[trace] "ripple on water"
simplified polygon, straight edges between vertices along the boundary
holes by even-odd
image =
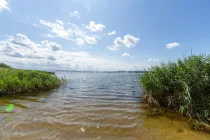
[[[178,139],[183,140],[187,139],[194,140],[200,139],[205,140],[210,139],[210,136],[206,134],[193,131],[190,130],[186,122],[179,121],[170,119],[165,117],[151,118],[146,117],[145,111],[141,109],[140,98],[140,92],[136,84],[136,74],[127,74],[117,73],[113,74],[101,73],[93,73],[89,74],[85,73],[58,73],[59,76],[65,75],[72,79],[67,85],[47,93],[29,94],[13,98],[5,97],[0,99],[1,106],[11,103],[15,104],[15,110],[11,113],[1,113],[0,122],[1,126],[0,131],[0,139],[7,140],[42,140],[40,139],[49,140],[69,140],[67,139],[76,140],[88,140],[86,139],[97,140],[101,139],[108,140],[135,140],[139,139],[146,140],[160,140],[165,139],[176,140]]]

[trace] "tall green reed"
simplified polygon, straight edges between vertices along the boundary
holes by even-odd
[[[207,123],[210,123],[210,55],[191,55],[182,59],[178,59],[177,62],[162,63],[160,66],[154,66],[148,69],[143,75],[139,77],[141,86],[144,92],[144,95],[150,96],[161,106],[177,110],[182,114],[187,115],[192,118],[197,118]]]

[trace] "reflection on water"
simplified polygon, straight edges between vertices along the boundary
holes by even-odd
[[[172,119],[162,116],[155,118],[147,117],[140,103],[140,92],[136,84],[136,74],[104,73],[89,74],[87,73],[58,73],[57,76],[65,76],[71,79],[67,85],[49,92],[44,92],[36,94],[32,93],[28,94],[21,94],[20,96],[12,97],[0,97],[0,106],[6,106],[11,103],[15,105],[14,111],[9,113],[0,113],[0,139],[7,140],[71,140],[77,139],[86,140],[97,140],[101,139],[106,140],[119,140],[123,139],[128,140],[164,140],[162,139],[171,140],[210,140],[210,135],[190,130],[186,122],[180,120]]]

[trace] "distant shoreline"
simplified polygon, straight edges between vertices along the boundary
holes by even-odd
[[[84,71],[70,70],[57,70],[53,72],[63,72],[76,73],[143,73],[146,71]]]

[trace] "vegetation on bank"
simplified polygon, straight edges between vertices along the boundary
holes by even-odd
[[[206,124],[210,124],[210,55],[201,55],[197,56],[195,55],[191,55],[182,59],[178,59],[177,62],[170,62],[166,64],[163,63],[159,66],[154,66],[149,69],[144,74],[139,77],[141,82],[141,87],[143,90],[145,99],[146,99],[147,103],[152,105],[164,107],[175,110],[191,118],[195,118],[200,120]],[[209,127],[209,125],[206,126]]]
[[[13,68],[3,63],[0,63],[0,68],[8,68],[10,69]]]
[[[62,84],[64,81],[55,76],[54,74],[42,71],[32,70],[26,70],[14,69],[9,66],[8,66],[5,64],[0,64],[0,94],[13,94],[18,93],[35,91],[40,90],[45,90],[53,88]]]

